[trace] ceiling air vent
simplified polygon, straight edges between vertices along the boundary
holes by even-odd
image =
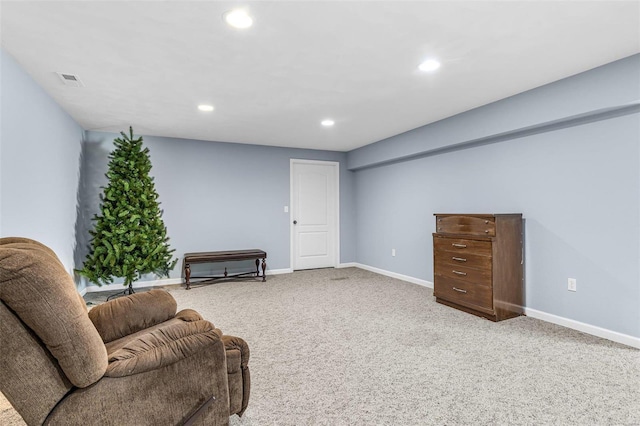
[[[57,72],[56,74],[58,75],[65,85],[73,87],[83,87],[84,85],[77,75],[66,73]]]

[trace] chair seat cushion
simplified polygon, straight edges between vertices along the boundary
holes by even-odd
[[[215,331],[215,327],[209,321],[201,320],[190,322],[180,322],[160,327],[150,332],[142,334],[131,340],[123,347],[109,354],[109,363],[105,376],[112,377],[123,377],[145,372],[165,366],[191,356],[200,351],[205,350],[221,338]]]

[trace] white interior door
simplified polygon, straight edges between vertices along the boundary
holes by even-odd
[[[330,162],[299,160],[291,160],[291,202],[292,268],[296,270],[329,267],[336,267],[339,253],[338,218],[339,207],[338,202],[338,163]]]

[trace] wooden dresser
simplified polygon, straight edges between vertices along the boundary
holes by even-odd
[[[434,267],[434,294],[437,302],[496,321],[523,315],[524,296],[523,269],[522,214],[436,214],[436,231],[433,235]]]

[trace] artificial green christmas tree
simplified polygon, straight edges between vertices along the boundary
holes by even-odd
[[[148,148],[142,148],[142,137],[134,139],[132,127],[129,134],[121,133],[122,137],[114,140],[115,150],[110,153],[107,176],[109,181],[100,197],[100,213],[94,216],[95,228],[90,233],[92,237],[89,253],[82,269],[77,272],[99,285],[113,282],[114,277],[124,278],[124,285],[128,287],[128,295],[133,293],[132,283],[144,274],[151,273],[161,276],[169,276],[169,272],[175,265],[177,259],[173,259],[173,250],[169,247],[167,234],[153,180],[149,173],[152,168]]]

